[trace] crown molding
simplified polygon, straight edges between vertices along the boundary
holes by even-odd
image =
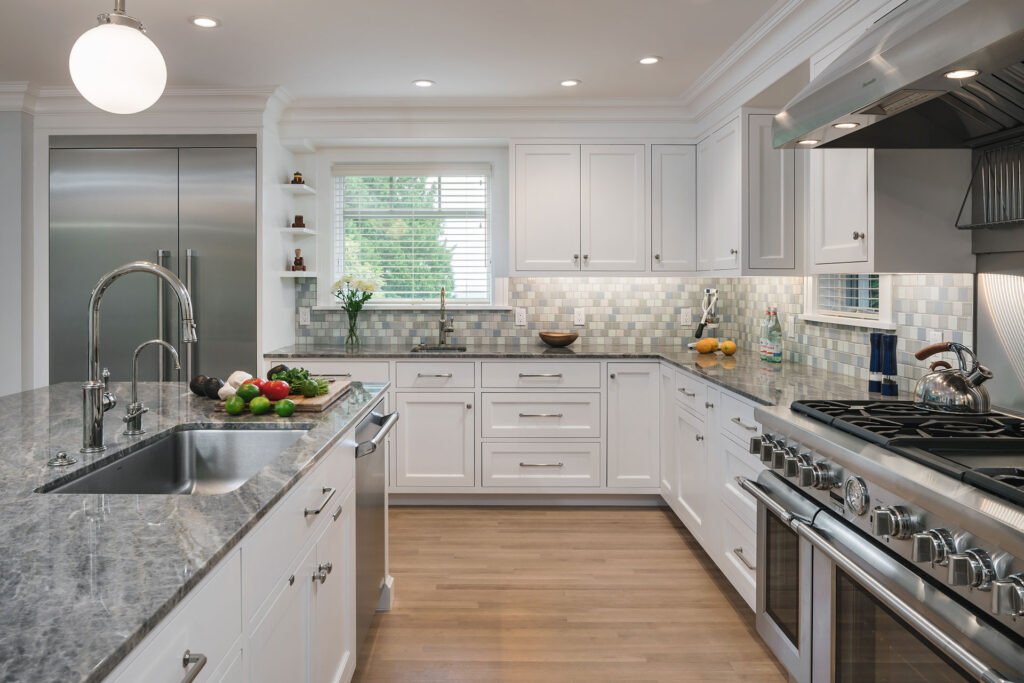
[[[0,82],[0,111],[14,111],[23,112],[33,109],[36,97],[36,93],[28,82]]]
[[[261,113],[266,110],[269,99],[274,96],[277,89],[272,87],[227,88],[167,87],[158,101],[151,108],[129,117],[151,114],[196,113]],[[100,117],[114,117],[125,121],[124,115],[110,114],[97,109],[82,97],[75,88],[66,86],[44,86],[37,89],[32,107],[25,110],[38,116],[71,114],[94,115]]]

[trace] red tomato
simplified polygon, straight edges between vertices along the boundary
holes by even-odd
[[[242,384],[254,384],[258,388],[262,388],[267,381],[259,377],[255,377],[244,381]]]
[[[264,383],[260,388],[263,395],[274,402],[288,397],[290,393],[290,387],[289,382],[278,380]]]

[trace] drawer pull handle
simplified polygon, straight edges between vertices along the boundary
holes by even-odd
[[[339,517],[340,517],[342,513],[343,507],[342,505],[339,505],[337,509],[332,513],[332,517],[333,521],[337,521]]]
[[[678,391],[684,395],[688,397],[696,397],[696,393],[694,392],[689,392],[687,391],[683,388],[679,388]]]
[[[756,571],[756,566],[750,563],[743,552],[742,547],[734,548],[732,552],[738,557],[748,570],[752,571]]]
[[[695,434],[695,441],[699,442],[704,440],[704,436],[703,436],[699,434]]]
[[[714,407],[714,403],[712,402],[705,402],[705,407],[709,409]]]
[[[337,377],[348,377],[348,378],[352,377],[352,373],[348,372],[350,373],[341,373],[328,375],[326,376]]]
[[[321,585],[325,583],[333,568],[333,563],[329,562],[318,564],[317,572],[313,574],[312,579],[314,583],[318,581],[322,584]]]
[[[757,425],[751,426],[746,424],[738,417],[733,417],[730,421],[749,431],[757,432]]]
[[[560,378],[563,376],[562,373],[518,373],[518,378]]]
[[[453,373],[417,373],[417,378],[453,378]]]
[[[535,414],[525,413],[519,413],[519,418],[562,418],[564,414],[560,413],[539,413]]]
[[[317,509],[312,509],[308,508],[304,509],[304,517],[306,516],[317,515],[321,513],[331,499],[336,494],[336,489],[332,487],[323,487],[322,492],[325,496]]]
[[[529,467],[552,468],[560,468],[564,466],[564,463],[560,462],[556,463],[532,463],[520,462],[519,465],[521,467]]]
[[[183,655],[182,660],[183,667],[186,671],[185,675],[182,679],[182,683],[190,683],[195,680],[207,663],[207,659],[206,655],[199,653],[193,653],[189,650],[186,650]],[[190,665],[194,668],[189,669]]]

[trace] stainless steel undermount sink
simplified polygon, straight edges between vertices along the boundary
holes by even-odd
[[[432,344],[417,344],[411,348],[411,352],[467,352],[467,346],[444,344],[446,345]]]
[[[43,487],[40,492],[50,493],[211,495],[227,493],[236,490],[304,435],[307,429],[218,429],[184,428],[173,432],[107,465],[49,489]]]

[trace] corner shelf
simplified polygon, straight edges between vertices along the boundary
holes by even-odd
[[[282,271],[279,275],[283,278],[316,278],[318,274],[314,271]]]
[[[283,233],[288,234],[295,236],[314,236],[317,234],[315,231],[308,228],[296,228],[286,227],[278,229]]]
[[[311,196],[316,194],[316,189],[305,183],[298,184],[290,183],[283,183],[282,188],[294,196]]]

